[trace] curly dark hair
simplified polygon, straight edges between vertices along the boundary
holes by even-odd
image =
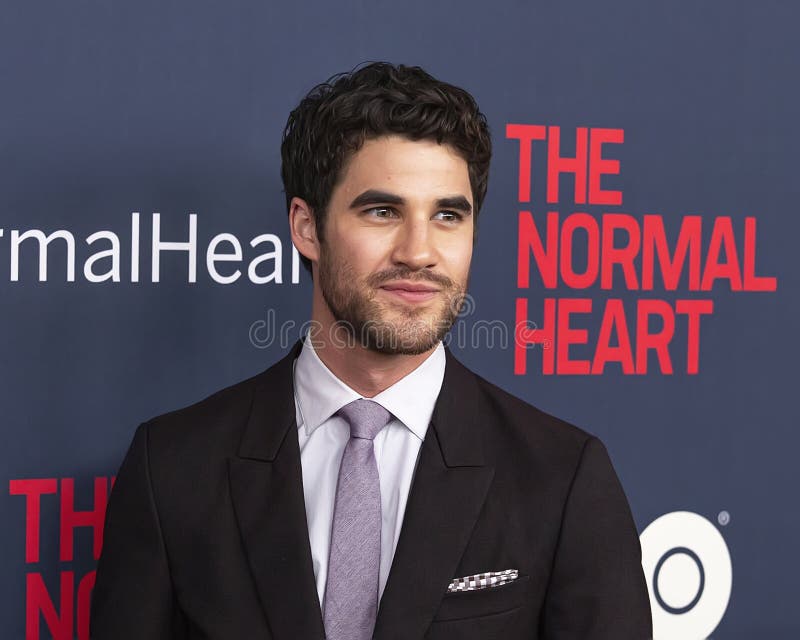
[[[290,114],[284,132],[281,148],[282,164],[281,173],[288,210],[293,196],[304,199],[314,213],[317,236],[322,241],[327,206],[344,164],[367,140],[387,135],[398,134],[413,140],[429,139],[452,146],[467,161],[476,219],[486,194],[491,154],[491,139],[488,124],[473,98],[467,91],[434,78],[418,66],[395,65],[384,62],[372,62],[348,72],[337,74],[313,88]],[[301,255],[302,263],[310,270],[310,261]]]

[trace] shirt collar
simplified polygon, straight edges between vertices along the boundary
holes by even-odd
[[[428,358],[414,370],[383,391],[370,399],[380,404],[406,426],[419,440],[424,440],[443,381],[446,359],[441,341]],[[294,368],[295,392],[306,434],[309,435],[342,407],[362,396],[335,376],[321,360],[314,350],[310,339],[305,339]]]

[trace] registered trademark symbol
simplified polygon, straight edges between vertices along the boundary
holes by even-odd
[[[719,513],[717,517],[718,523],[722,526],[726,526],[729,524],[731,517],[728,511],[724,510]]]

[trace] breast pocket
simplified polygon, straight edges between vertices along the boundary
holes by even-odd
[[[520,607],[524,603],[529,584],[529,575],[520,575],[516,580],[494,587],[451,593],[445,595],[434,618],[433,623],[480,618],[510,612]]]

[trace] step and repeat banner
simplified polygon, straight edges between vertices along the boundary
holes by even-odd
[[[2,409],[0,638],[88,640],[88,614],[106,504],[122,457],[139,422],[184,406],[269,367],[302,335],[310,310],[310,281],[289,239],[278,148],[288,113],[312,86],[365,60],[416,64],[472,92],[490,122],[495,149],[488,195],[481,214],[469,298],[446,342],[463,363],[526,401],[594,433],[605,442],[626,490],[640,533],[657,639],[798,639],[798,451],[797,364],[799,164],[797,4],[785,2],[520,1],[276,3],[251,0],[113,3],[113,1],[5,3],[0,21],[0,405]]]

